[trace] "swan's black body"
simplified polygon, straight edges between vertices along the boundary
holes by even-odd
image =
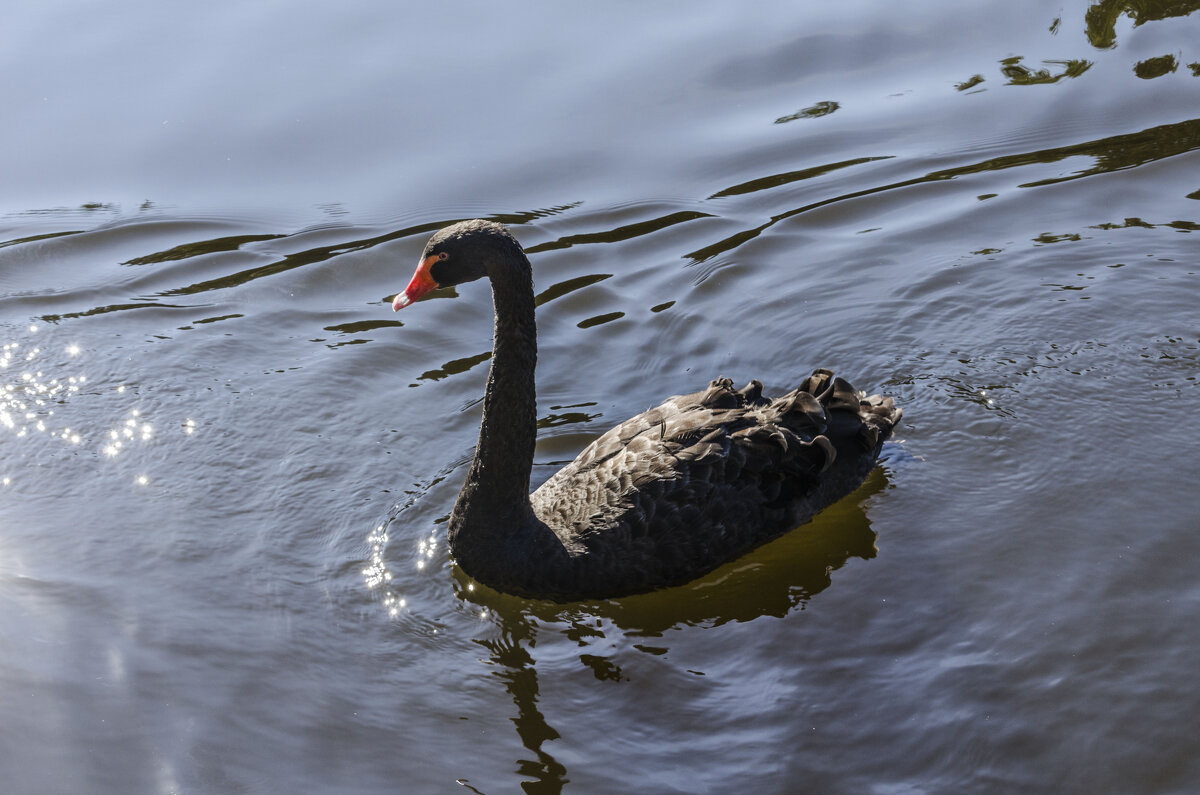
[[[536,435],[534,297],[530,264],[519,244],[501,224],[472,220],[443,229],[430,240],[411,284],[393,303],[402,309],[428,290],[488,276],[492,282],[495,311],[495,339],[477,451],[449,521],[449,546],[463,571],[500,591],[559,600],[613,597],[685,583],[806,521],[818,511],[857,488],[873,467],[881,446],[902,414],[889,397],[865,396],[827,370],[817,370],[795,390],[775,399],[764,398],[757,380],[737,391],[728,379],[717,379],[701,392],[676,397],[609,430],[531,495],[528,488]]]

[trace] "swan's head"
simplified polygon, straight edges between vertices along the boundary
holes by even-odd
[[[519,243],[503,225],[486,220],[472,220],[455,224],[438,231],[427,243],[413,277],[405,290],[395,296],[392,305],[394,312],[404,308],[435,288],[451,286],[475,280],[489,275],[493,266],[513,258],[522,259],[523,255]]]

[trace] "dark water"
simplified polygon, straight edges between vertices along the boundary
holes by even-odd
[[[161,4],[72,3],[13,11],[5,25],[0,250],[0,767],[5,792],[788,792],[1193,791],[1200,786],[1197,461],[1200,355],[1200,3],[842,4],[833,10],[692,3],[685,12],[646,6],[429,9],[210,4],[184,12]],[[784,390],[821,365],[903,403],[906,422],[864,488],[805,527],[689,586],[642,597],[565,606],[509,598],[472,585],[447,556],[443,527],[474,445],[492,327],[485,285],[444,292],[397,317],[386,303],[406,282],[425,238],[445,222],[479,215],[508,222],[531,253],[540,297],[538,483],[608,425],[722,374]]]

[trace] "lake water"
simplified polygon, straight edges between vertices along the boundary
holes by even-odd
[[[1200,787],[1200,496],[1200,237],[1200,2],[763,4],[467,6],[102,3],[77,1],[9,8],[3,25],[0,232],[0,779],[9,793],[763,792],[1188,792]],[[506,221],[530,252],[540,304],[538,483],[610,425],[720,375],[786,390],[821,365],[902,403],[906,419],[865,486],[806,526],[686,587],[627,599],[562,605],[507,597],[473,584],[449,559],[444,527],[476,439],[493,320],[487,285],[462,285],[395,316],[388,308],[432,230],[470,216]]]

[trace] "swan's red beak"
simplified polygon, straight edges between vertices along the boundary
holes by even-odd
[[[437,260],[437,256],[430,256],[422,260],[418,266],[411,281],[404,291],[396,295],[392,303],[393,310],[397,311],[408,306],[427,293],[439,286],[430,274],[430,266]]]

